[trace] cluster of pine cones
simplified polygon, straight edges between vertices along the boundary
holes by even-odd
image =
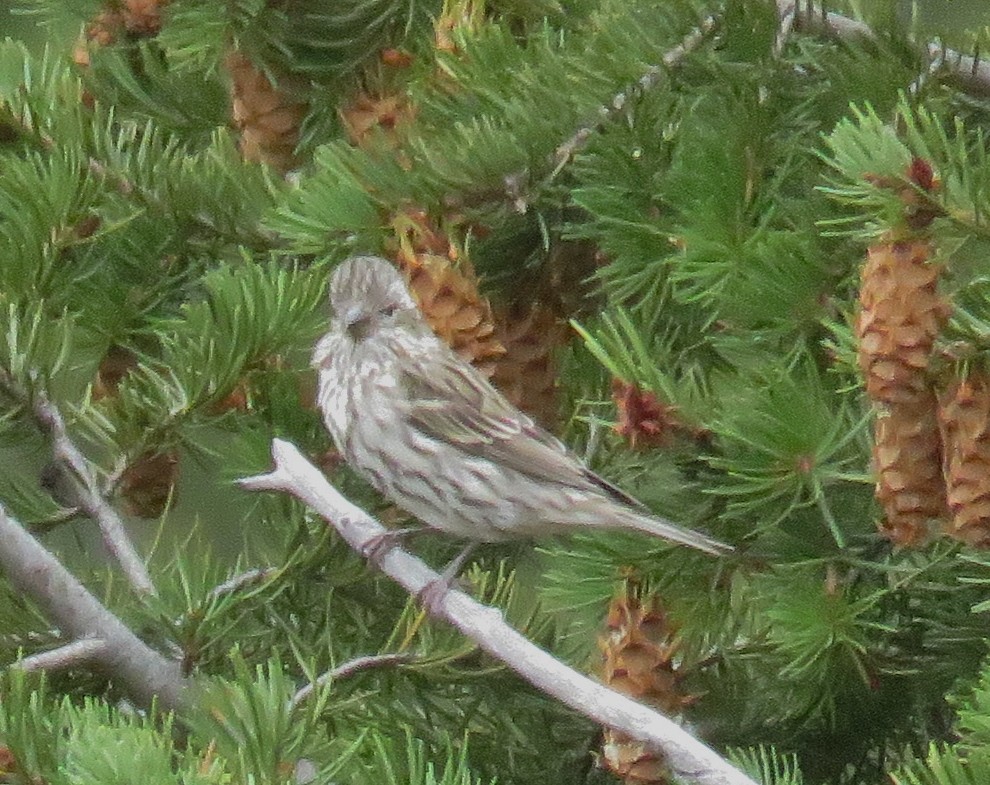
[[[856,325],[859,364],[864,376],[867,394],[877,409],[874,437],[874,466],[877,477],[876,495],[884,510],[883,532],[898,546],[919,546],[944,533],[975,546],[990,546],[990,374],[976,364],[962,369],[950,362],[939,363],[937,341],[953,310],[950,301],[938,290],[942,269],[933,259],[937,250],[925,232],[934,214],[917,210],[918,189],[906,197],[905,221],[870,246],[861,279],[859,316]],[[907,176],[923,194],[938,188],[927,162],[915,159]],[[934,366],[944,366],[938,374]]]

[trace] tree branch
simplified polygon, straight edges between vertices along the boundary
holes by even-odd
[[[97,638],[84,638],[48,651],[43,652],[23,658],[12,666],[29,672],[40,671],[60,670],[81,665],[87,665],[97,660],[106,653],[107,645],[104,640]]]
[[[362,671],[366,670],[409,662],[413,657],[407,653],[390,653],[392,654],[369,655],[357,657],[320,675],[315,681],[299,689],[290,701],[290,712],[311,696],[315,690],[334,680],[348,677]]]
[[[78,643],[94,639],[105,642],[104,650],[94,657],[93,661],[115,678],[136,701],[148,707],[156,697],[161,708],[174,710],[182,706],[185,683],[178,662],[169,660],[140,640],[124,623],[93,596],[67,569],[0,506],[0,565],[13,586],[37,604],[51,621],[58,625],[63,633]]]
[[[270,567],[261,567],[249,569],[232,577],[212,588],[207,595],[207,600],[212,601],[257,583],[262,583],[278,572],[278,568]]]
[[[789,14],[794,15],[795,29],[832,35],[845,40],[876,37],[868,24],[831,12],[826,12],[821,4],[807,0],[776,0],[779,15],[783,18]],[[949,49],[936,42],[930,42],[922,46],[931,62],[939,64],[966,93],[990,95],[990,62]]]
[[[753,781],[669,719],[571,669],[531,642],[507,624],[499,611],[482,605],[460,591],[448,589],[431,604],[431,612],[448,621],[487,652],[503,662],[536,687],[598,723],[616,729],[661,751],[672,770],[682,779],[703,785],[756,785]],[[275,468],[271,473],[241,480],[240,484],[247,489],[289,492],[311,507],[333,526],[354,549],[361,552],[386,530],[376,521],[337,492],[318,469],[308,462],[291,443],[277,439],[272,443]],[[384,572],[411,593],[418,595],[440,577],[419,559],[396,547],[383,555],[377,562]]]
[[[692,51],[697,48],[716,27],[716,18],[711,16],[704,19],[698,27],[690,32],[675,46],[663,54],[660,64],[650,66],[632,86],[614,95],[609,103],[598,107],[596,121],[580,128],[556,149],[553,155],[551,171],[548,180],[553,179],[573,157],[580,150],[585,146],[595,131],[622,111],[635,92],[647,92],[656,86],[666,72],[678,64]]]
[[[36,420],[51,442],[55,461],[61,471],[69,476],[76,486],[79,508],[98,523],[105,543],[134,589],[141,594],[155,595],[156,591],[143,560],[134,547],[118,514],[102,495],[87,460],[71,440],[60,412],[43,391],[39,391],[34,394],[33,410]]]

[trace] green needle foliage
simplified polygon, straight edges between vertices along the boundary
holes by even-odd
[[[827,8],[873,24],[873,37],[838,38],[801,22],[783,38],[770,0],[560,0],[556,2],[177,0],[155,6],[157,26],[127,26],[128,2],[21,0],[20,9],[51,32],[44,52],[7,40],[0,47],[0,501],[141,639],[181,665],[190,705],[176,716],[134,706],[119,673],[77,662],[39,676],[10,665],[69,642],[31,597],[0,581],[0,781],[51,785],[285,783],[421,785],[600,785],[620,781],[601,766],[601,728],[543,695],[407,597],[293,499],[243,491],[235,480],[267,470],[272,437],[291,439],[357,504],[400,526],[402,517],[338,460],[315,408],[311,351],[326,322],[325,281],[336,263],[352,253],[396,254],[396,216],[419,211],[480,274],[480,292],[496,305],[544,305],[572,327],[568,346],[555,349],[564,437],[600,473],[662,515],[732,543],[738,552],[719,560],[633,535],[597,532],[483,550],[461,580],[525,634],[577,669],[599,673],[609,604],[630,583],[661,601],[672,645],[670,690],[688,727],[764,785],[973,785],[990,780],[989,561],[979,549],[942,539],[919,549],[896,548],[878,532],[873,467],[875,408],[866,398],[854,337],[861,269],[870,244],[905,224],[930,236],[951,312],[930,367],[934,384],[990,369],[990,102],[925,61],[923,43],[941,33],[925,4],[833,2]],[[138,597],[107,558],[98,530],[57,483],[57,456],[36,405],[47,398],[55,404],[108,502],[122,512],[151,479],[167,486],[158,520],[123,515],[158,593]],[[285,174],[243,160],[231,107],[228,56],[235,49],[305,110],[294,135],[298,170]],[[386,116],[359,143],[345,133],[349,111],[398,95],[410,111],[393,127]],[[433,565],[444,565],[461,545],[429,533],[409,545]],[[988,32],[972,22],[944,33],[968,53],[984,51]],[[135,479],[132,468],[161,453],[178,461],[175,477]],[[86,66],[72,50],[110,16],[123,20],[108,40],[90,41]]]

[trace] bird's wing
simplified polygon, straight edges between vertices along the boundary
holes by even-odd
[[[402,386],[407,398],[408,414],[411,424],[428,436],[455,445],[467,454],[491,460],[540,481],[556,482],[574,488],[604,493],[623,503],[642,508],[641,503],[587,468],[557,439],[512,405],[475,370],[451,353],[441,361],[432,356],[428,364],[409,360],[403,364]]]

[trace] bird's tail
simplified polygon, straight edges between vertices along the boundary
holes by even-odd
[[[630,509],[624,511],[621,521],[625,528],[653,535],[675,543],[682,544],[713,555],[724,555],[734,552],[733,547],[698,532],[684,528],[668,520]]]

